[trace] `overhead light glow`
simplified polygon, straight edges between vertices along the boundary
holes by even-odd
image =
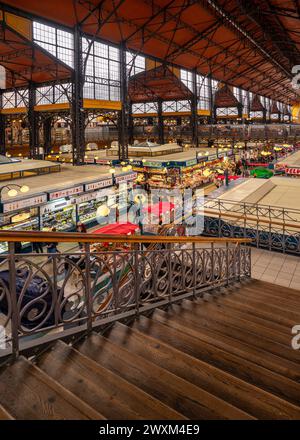
[[[29,191],[29,187],[27,185],[23,185],[20,189],[20,192],[23,193],[27,193]]]
[[[9,197],[13,197],[17,196],[18,193],[17,190],[13,189],[11,189],[8,191],[8,195]]]

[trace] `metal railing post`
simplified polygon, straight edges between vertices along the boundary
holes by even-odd
[[[139,288],[140,282],[139,261],[139,250],[141,254],[140,257],[141,263],[142,261],[143,256],[143,252],[138,242],[134,246],[134,289],[135,303],[135,307],[136,315],[139,315],[140,301],[140,297],[139,292],[140,292]],[[142,263],[141,266],[142,268]]]
[[[272,230],[271,213],[271,208],[269,205],[268,210],[269,218],[269,222],[268,239],[268,245],[270,251],[272,248]]]
[[[287,252],[286,251],[286,239],[285,235],[286,231],[285,222],[285,211],[284,207],[282,211],[283,217],[283,227],[282,231],[283,241],[283,253]]]
[[[197,275],[196,258],[196,244],[194,243],[192,243],[192,253],[193,271],[193,296],[196,297],[196,289]]]
[[[59,323],[59,318],[58,320],[59,314],[59,307],[58,296],[57,291],[58,293],[57,282],[57,256],[53,254],[52,259],[53,281],[53,288],[52,299],[54,306],[53,311],[54,309],[54,314],[55,326],[57,327]],[[60,298],[60,302],[64,299]]]
[[[92,332],[93,312],[92,314],[93,308],[93,301],[91,289],[91,266],[90,245],[89,243],[85,243],[84,249],[85,253],[84,257],[85,261],[85,281],[86,297],[87,319],[87,332],[90,333]]]
[[[241,246],[239,242],[238,245],[238,250],[237,254],[238,260],[238,281],[240,281],[241,277]]]
[[[172,275],[172,256],[171,249],[172,251],[171,245],[170,243],[167,247],[168,257],[168,275],[169,291],[168,298],[170,303],[172,299],[173,290]]]
[[[230,243],[226,242],[226,286],[230,285],[229,284],[229,244]]]
[[[221,216],[221,202],[219,198],[218,201],[218,208],[219,214],[218,229],[218,237],[221,237],[221,221],[222,223]]]
[[[118,314],[119,304],[119,286],[117,286],[118,282],[117,267],[116,256],[115,251],[112,251],[112,258],[113,264],[112,266],[113,270],[112,283],[112,287],[114,298],[114,305],[115,309],[114,313],[115,315]]]
[[[9,286],[11,302],[11,329],[12,349],[13,359],[17,359],[19,355],[19,314],[17,297],[16,284],[16,266],[15,243],[13,242],[8,242],[9,256],[8,260],[9,266]]]
[[[211,259],[212,275],[212,281],[214,284],[215,278],[215,267],[214,250],[214,243],[211,243]]]

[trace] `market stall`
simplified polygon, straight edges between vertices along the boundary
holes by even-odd
[[[49,231],[55,227],[57,231],[70,232],[75,231],[77,222],[83,222],[89,229],[97,224],[104,225],[109,221],[108,216],[98,214],[103,206],[108,211],[119,211],[120,215],[128,209],[131,199],[130,195],[134,185],[136,173],[126,173],[117,173],[113,178],[106,174],[96,180],[92,180],[71,186],[66,185],[62,188],[62,181],[58,180],[57,184],[52,183],[49,189],[43,186],[43,180],[48,176],[30,178],[30,192],[19,197],[9,197],[6,193],[0,203],[0,231]],[[1,243],[0,248],[0,253],[8,251],[7,243]],[[22,248],[27,247],[28,243],[24,243]],[[45,188],[43,192],[39,192],[41,188]],[[38,182],[42,183],[38,189]]]
[[[207,154],[193,159],[176,161],[145,161],[138,165],[134,165],[133,168],[138,174],[137,183],[143,186],[147,184],[150,188],[159,189],[177,189],[184,190],[190,188],[195,189],[204,187],[214,181],[214,173],[219,169],[223,170],[231,164],[234,169],[234,162],[226,156],[225,161],[225,153],[219,155],[206,153]]]

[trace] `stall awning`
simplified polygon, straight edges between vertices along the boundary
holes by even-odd
[[[168,213],[174,210],[175,209],[175,205],[173,203],[165,202],[160,202],[155,204],[144,208],[143,211],[157,216]]]
[[[117,235],[129,235],[133,234],[137,231],[139,230],[139,226],[135,224],[129,223],[113,223],[115,224],[110,224],[103,227],[93,232],[96,234]]]

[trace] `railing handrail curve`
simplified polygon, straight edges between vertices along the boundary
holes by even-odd
[[[95,234],[89,233],[85,234],[68,232],[69,233],[59,232],[24,231],[0,231],[0,242],[23,242],[21,241],[52,243],[50,242],[70,243],[74,242],[87,243],[101,243],[105,242],[118,243],[195,243],[230,243],[234,244],[251,243],[252,239],[242,238],[218,238],[206,237],[184,236],[162,236],[158,235],[154,236],[147,236],[133,235],[129,236],[125,235],[117,235]]]

